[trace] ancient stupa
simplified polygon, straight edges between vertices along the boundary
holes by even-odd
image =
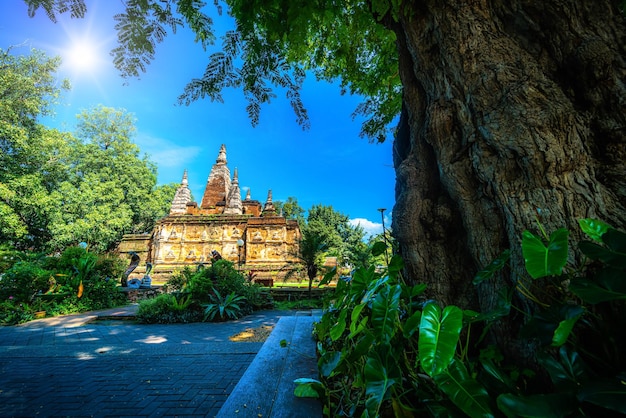
[[[153,283],[162,283],[175,271],[187,266],[194,267],[200,264],[210,263],[215,251],[223,258],[232,261],[244,272],[254,272],[258,281],[278,278],[288,263],[295,262],[300,233],[297,221],[286,219],[277,213],[272,200],[272,193],[269,189],[265,204],[251,198],[249,189],[242,201],[237,168],[232,177],[227,164],[225,145],[221,145],[217,159],[209,174],[200,205],[191,200],[187,171],[184,172],[181,184],[177,190],[170,209],[169,215],[159,220],[151,233],[125,235],[119,247],[119,253],[124,258],[128,258],[128,253],[135,251],[141,258],[141,266],[148,262],[152,263]],[[143,273],[143,268],[139,268],[132,274],[140,278]]]

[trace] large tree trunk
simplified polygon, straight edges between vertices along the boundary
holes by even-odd
[[[549,232],[561,226],[576,231],[578,218],[596,217],[622,229],[626,224],[626,105],[625,22],[614,0],[420,0],[405,8],[397,23],[389,24],[397,36],[404,97],[403,110],[394,149],[394,162],[397,174],[396,203],[393,214],[393,229],[406,265],[406,275],[410,280],[429,284],[430,296],[446,304],[476,305],[489,310],[499,287],[525,277],[520,245],[523,230],[537,231],[537,217]],[[470,282],[477,271],[506,249],[512,248],[511,270],[476,291]]]

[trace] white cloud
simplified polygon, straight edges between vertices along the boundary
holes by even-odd
[[[182,174],[183,169],[193,161],[195,157],[201,153],[202,148],[198,146],[182,146],[166,139],[155,137],[143,134],[139,134],[135,141],[143,153],[147,153],[151,161],[155,162],[160,169],[167,168],[176,168]]]
[[[382,223],[373,222],[367,219],[363,218],[356,218],[354,219],[350,219],[349,222],[352,226],[359,226],[364,229],[366,233],[366,237],[369,237],[371,235],[381,234],[383,230]]]

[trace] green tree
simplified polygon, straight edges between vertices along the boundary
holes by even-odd
[[[51,239],[48,229],[50,217],[56,206],[50,195],[56,184],[67,176],[69,148],[66,141],[67,135],[44,127],[38,122],[38,118],[52,113],[52,109],[61,91],[56,82],[55,74],[60,63],[59,58],[49,58],[40,51],[32,50],[29,55],[14,55],[0,48],[0,241],[11,243],[19,248],[40,248]],[[69,82],[63,81],[62,88],[69,88]]]
[[[128,232],[138,233],[150,230],[157,219],[165,215],[175,189],[172,185],[156,188],[156,166],[145,156],[141,157],[139,147],[130,140],[135,131],[134,118],[124,110],[99,106],[78,115],[77,138],[72,141],[73,162],[71,178],[61,183],[54,193],[54,197],[65,209],[55,214],[51,230],[54,236],[54,245],[59,248],[83,241],[100,250],[110,249]]]
[[[302,235],[299,243],[298,252],[295,254],[296,258],[303,267],[306,272],[308,280],[308,297],[311,298],[312,294],[312,284],[319,272],[323,267],[326,251],[328,246],[325,240],[325,236],[321,235],[305,226],[301,231]]]
[[[297,198],[290,196],[285,202],[281,201],[275,201],[274,204],[278,213],[282,211],[283,215],[286,219],[295,220],[299,221],[301,223],[305,220],[304,215],[305,211],[298,203]]]
[[[308,211],[306,228],[312,232],[322,237],[328,248],[326,253],[330,256],[337,257],[339,265],[353,264],[355,262],[365,235],[364,230],[359,226],[352,226],[349,221],[349,216],[337,211],[331,206],[319,204],[311,207]]]

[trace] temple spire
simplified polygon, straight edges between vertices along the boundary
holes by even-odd
[[[226,153],[226,149],[224,144],[222,144],[220,148],[218,156],[216,160],[216,163],[219,164],[227,164]]]
[[[229,197],[231,194],[231,183],[230,172],[226,163],[226,148],[224,144],[222,144],[215,164],[213,165],[210,173],[207,182],[200,206],[203,209],[208,209],[227,204]]]
[[[231,185],[224,212],[224,214],[243,214],[243,208],[241,198],[241,194],[239,186],[238,177],[238,171],[235,167],[233,179]]]
[[[191,202],[191,192],[188,186],[187,170],[185,170],[182,179],[181,184],[176,191],[170,210],[170,215],[174,215],[185,214],[187,210],[187,203]]]
[[[266,201],[263,209],[262,216],[275,216],[276,214],[276,210],[274,204],[273,206],[272,197],[272,193],[271,188],[268,192],[267,200]]]

